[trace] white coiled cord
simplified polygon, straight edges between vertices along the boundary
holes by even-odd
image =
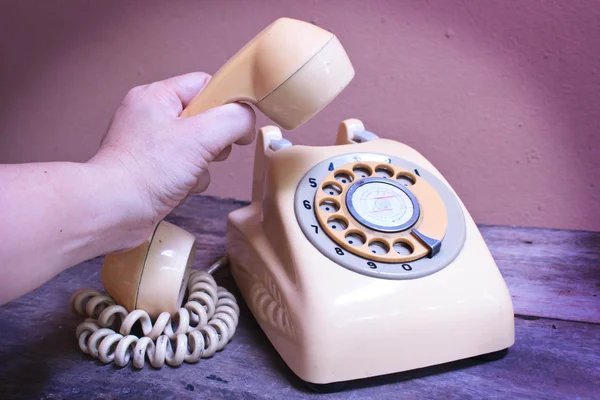
[[[75,312],[88,318],[77,327],[76,333],[81,351],[105,363],[113,362],[120,367],[125,367],[133,357],[133,366],[140,369],[144,367],[146,358],[154,368],[160,368],[166,363],[171,366],[178,366],[184,362],[194,363],[203,358],[211,357],[215,352],[224,348],[235,332],[239,318],[239,309],[235,297],[224,288],[218,286],[210,273],[195,270],[191,270],[188,282],[188,298],[186,304],[179,310],[173,320],[168,312],[161,313],[153,324],[149,314],[142,310],[135,310],[130,313],[123,307],[115,304],[113,299],[95,289],[84,289],[72,294],[70,301],[71,307]],[[139,322],[144,336],[139,337],[130,333],[136,322]],[[174,319],[177,323],[174,329]],[[174,350],[172,342],[176,345]]]

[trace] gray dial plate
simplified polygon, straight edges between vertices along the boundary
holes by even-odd
[[[464,215],[460,204],[450,188],[426,169],[415,164],[400,158],[381,154],[365,153],[350,153],[325,160],[314,166],[301,180],[298,185],[295,196],[295,211],[298,222],[307,239],[322,253],[336,263],[350,270],[369,276],[388,279],[412,279],[422,277],[438,271],[445,267],[456,257],[462,248],[466,237],[466,228]],[[346,164],[361,161],[371,161],[392,164],[416,173],[425,180],[437,191],[445,205],[448,213],[448,228],[442,243],[440,252],[431,258],[425,257],[408,263],[388,263],[370,260],[356,255],[341,247],[322,230],[314,211],[315,203],[315,196],[323,179],[333,170]]]

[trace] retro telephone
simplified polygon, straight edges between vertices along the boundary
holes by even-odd
[[[414,369],[480,355],[502,356],[514,342],[513,308],[508,289],[472,218],[446,180],[422,155],[402,143],[379,138],[355,118],[341,122],[334,147],[293,146],[274,125],[261,128],[257,139],[251,204],[229,214],[227,230],[227,259],[236,282],[252,313],[271,342],[293,372],[309,384],[327,384]],[[81,349],[103,361],[126,365],[133,356],[134,367],[143,367],[146,356],[153,366],[194,362],[223,348],[234,333],[240,311],[233,296],[214,282],[210,273],[191,270],[195,242],[193,236],[169,223],[161,222],[145,244],[126,253],[107,256],[100,276],[110,297],[89,289],[76,293],[71,300],[74,310],[90,317],[76,329]],[[281,18],[264,30],[225,65],[181,115],[191,115],[226,102],[248,100],[285,129],[297,127],[329,103],[350,81],[355,73],[342,46],[333,34],[303,22]],[[130,334],[135,322],[141,321],[143,338]],[[187,289],[187,302],[180,308]]]

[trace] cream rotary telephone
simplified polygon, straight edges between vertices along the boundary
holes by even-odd
[[[428,160],[412,148],[367,131],[358,119],[342,121],[333,147],[293,146],[274,125],[261,128],[257,139],[251,204],[229,214],[227,230],[227,260],[241,293],[264,332],[292,371],[307,383],[321,385],[404,371],[476,356],[501,357],[514,342],[513,307],[508,289],[472,218],[450,185]],[[151,238],[142,246],[124,254],[107,256],[102,272],[103,285],[111,297],[88,291],[76,292],[71,301],[76,310],[91,317],[76,330],[82,350],[104,361],[126,365],[133,353],[134,366],[142,368],[146,356],[153,366],[194,362],[225,347],[236,327],[239,311],[232,295],[217,286],[209,273],[190,270],[195,240],[189,233],[162,221]],[[352,79],[354,71],[343,49],[333,34],[302,22],[282,18],[266,29],[229,61],[183,114],[190,115],[225,102],[248,100],[285,129],[297,127],[330,102]],[[129,335],[134,315],[141,319],[145,337]],[[270,63],[260,58],[271,53]],[[187,303],[180,309],[187,288]],[[259,76],[261,84],[251,81]]]

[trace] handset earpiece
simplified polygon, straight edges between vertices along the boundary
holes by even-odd
[[[194,115],[223,104],[240,101],[252,103],[267,116],[285,129],[293,129],[305,122],[330,103],[350,82],[354,76],[354,69],[342,45],[334,34],[309,23],[287,18],[280,18],[267,27],[230,59],[212,78],[202,92],[193,99],[182,113],[184,117]]]

